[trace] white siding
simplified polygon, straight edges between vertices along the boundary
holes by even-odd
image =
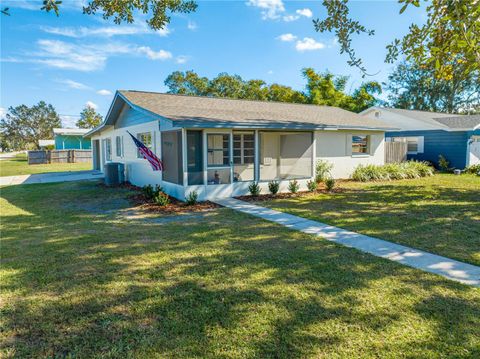
[[[384,132],[360,131],[316,131],[315,135],[316,139],[316,158],[329,161],[333,164],[332,174],[334,178],[349,178],[356,166],[360,164],[373,164],[380,165],[384,164]],[[369,135],[370,142],[369,153],[364,155],[351,155],[351,144],[352,135]]]

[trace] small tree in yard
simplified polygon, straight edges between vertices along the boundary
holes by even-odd
[[[82,111],[80,114],[80,118],[75,125],[79,128],[85,129],[89,129],[94,128],[100,125],[103,119],[101,115],[98,113],[96,111],[92,106],[87,105]]]

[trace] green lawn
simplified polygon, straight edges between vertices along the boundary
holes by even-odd
[[[460,175],[441,174],[422,179],[372,183],[363,183],[351,182],[341,183],[342,193],[324,193],[294,198],[268,201],[261,204],[275,209],[398,243],[474,264],[480,265],[480,177],[472,175]]]
[[[107,189],[90,182],[24,185],[1,188],[1,313],[0,347],[4,356],[26,357],[125,358],[193,358],[286,358],[323,357],[327,358],[480,357],[480,290],[349,249],[324,240],[226,209],[218,209],[205,215],[162,224],[153,221],[163,217],[132,220],[126,219],[122,211],[129,207],[124,189]]]
[[[19,175],[34,174],[52,172],[75,171],[88,170],[92,169],[92,162],[84,163],[57,163],[51,164],[29,165],[25,154],[20,154],[14,158],[6,160],[0,160],[0,176],[10,176]]]

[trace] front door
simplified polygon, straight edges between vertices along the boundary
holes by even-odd
[[[232,196],[233,191],[232,180],[232,146],[231,133],[206,133],[207,171],[207,196],[211,198],[222,198]]]

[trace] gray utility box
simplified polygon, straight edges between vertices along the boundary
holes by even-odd
[[[108,162],[104,164],[104,178],[105,184],[109,186],[118,185],[124,183],[125,180],[124,175],[124,165],[123,163],[113,162]]]

